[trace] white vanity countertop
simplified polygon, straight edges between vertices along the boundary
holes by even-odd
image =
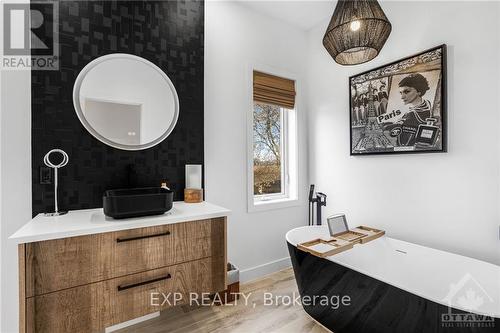
[[[170,211],[162,215],[147,216],[143,217],[117,220],[104,215],[103,208],[70,211],[64,215],[56,217],[46,217],[41,214],[38,215],[22,227],[9,238],[19,244],[70,237],[102,233],[109,232],[168,224],[220,217],[226,216],[230,214],[230,210],[207,202],[197,203],[187,203],[180,201],[174,202],[173,207]]]

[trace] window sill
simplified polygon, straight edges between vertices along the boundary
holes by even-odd
[[[262,201],[254,201],[249,203],[248,208],[248,213],[278,209],[290,207],[299,206],[299,200],[296,198],[279,198],[275,199]]]

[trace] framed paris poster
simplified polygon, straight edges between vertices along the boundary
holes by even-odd
[[[350,151],[352,155],[440,152],[446,152],[446,45],[442,45],[417,54],[351,77],[349,78],[350,88]]]

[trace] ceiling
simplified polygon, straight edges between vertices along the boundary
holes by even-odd
[[[264,0],[255,0],[251,1],[237,0],[237,2],[247,7],[264,14],[277,19],[282,20],[292,25],[304,30],[308,30],[324,20],[328,20],[332,15],[337,1],[333,0],[276,0],[272,1]]]

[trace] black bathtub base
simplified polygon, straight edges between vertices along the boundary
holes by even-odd
[[[453,322],[443,321],[448,313],[467,315],[467,312],[447,307],[410,293],[325,259],[316,257],[300,250],[288,242],[288,247],[300,295],[311,299],[315,296],[325,296],[329,298],[346,296],[350,296],[350,306],[340,306],[334,310],[331,305],[311,304],[303,304],[304,310],[314,319],[330,330],[335,333],[432,333],[487,333],[500,332],[500,319],[487,317],[480,322],[473,323],[467,322]]]

